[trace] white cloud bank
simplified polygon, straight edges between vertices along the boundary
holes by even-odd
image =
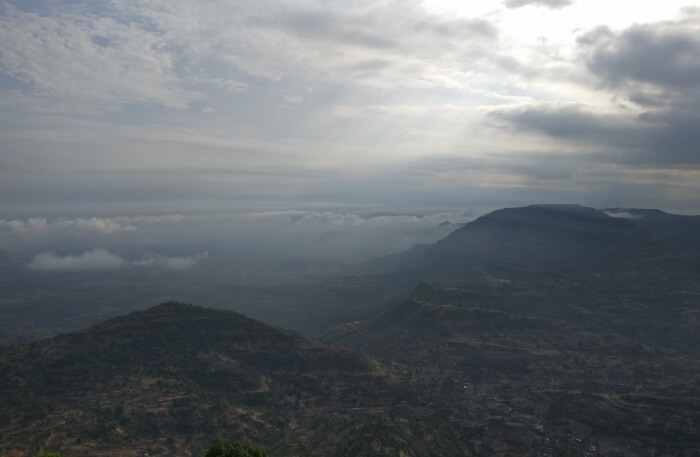
[[[28,269],[35,271],[82,271],[115,270],[130,267],[147,267],[164,268],[174,270],[182,270],[196,265],[200,262],[209,258],[208,252],[198,253],[192,256],[180,257],[171,257],[159,255],[147,255],[139,259],[131,261],[126,260],[119,256],[104,249],[93,249],[76,256],[72,255],[60,256],[53,252],[44,252],[37,255],[29,262]]]
[[[173,270],[182,270],[197,265],[201,260],[206,260],[210,257],[206,251],[192,256],[182,257],[170,257],[159,255],[148,255],[138,260],[131,262],[131,266],[142,267],[161,267]]]
[[[120,257],[104,249],[94,249],[77,256],[68,255],[62,258],[53,252],[46,252],[39,254],[33,258],[29,264],[29,269],[36,271],[72,271],[95,270],[115,270],[125,266],[125,261]]]
[[[631,213],[627,211],[616,211],[612,210],[614,211],[602,211],[607,215],[615,218],[619,218],[633,220],[640,219],[644,218],[640,215],[636,215]]]
[[[184,216],[176,215],[150,216],[127,216],[104,218],[94,217],[87,219],[82,218],[49,220],[45,218],[31,218],[24,220],[10,220],[0,219],[0,234],[27,234],[61,230],[82,233],[92,233],[105,235],[120,232],[138,231],[138,226],[166,222],[178,222],[183,220]]]

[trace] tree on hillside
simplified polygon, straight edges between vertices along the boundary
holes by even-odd
[[[245,443],[235,442],[220,441],[215,443],[205,452],[204,457],[267,457],[263,449],[257,446]]]

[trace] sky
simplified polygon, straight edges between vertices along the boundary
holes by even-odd
[[[168,228],[190,217],[241,217],[287,214],[296,224],[305,217],[336,220],[381,211],[423,215],[449,213],[458,220],[489,209],[533,203],[577,203],[597,207],[654,207],[680,213],[700,213],[700,7],[688,1],[643,2],[600,0],[411,1],[317,0],[280,1],[106,0],[0,0],[0,233],[36,233],[54,228],[82,233],[91,223],[137,228],[153,217]],[[108,258],[103,251],[88,250],[70,255],[92,255],[117,265],[157,262],[158,257]],[[180,258],[185,262],[207,253],[197,251]]]

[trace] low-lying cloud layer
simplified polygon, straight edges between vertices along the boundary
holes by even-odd
[[[170,257],[159,255],[147,255],[137,260],[125,260],[120,256],[105,249],[94,249],[78,255],[72,255],[60,256],[53,252],[44,252],[37,255],[29,262],[28,268],[34,271],[89,271],[112,270],[134,267],[145,267],[164,268],[172,270],[182,270],[196,265],[200,262],[210,258],[207,252],[200,253],[186,257]]]
[[[618,211],[604,211],[604,213],[611,217],[625,219],[634,220],[643,218],[643,216],[630,213],[629,211],[620,210]]]
[[[9,220],[0,219],[0,234],[24,234],[41,233],[53,231],[62,231],[82,233],[111,234],[119,232],[128,232],[137,231],[139,226],[167,222],[178,222],[184,219],[181,215],[147,216],[114,217],[102,218],[98,217],[70,219],[59,219],[51,220],[41,217],[22,220],[15,219]]]
[[[132,261],[129,265],[137,267],[161,267],[173,270],[182,270],[196,265],[202,261],[207,260],[210,255],[206,252],[202,253],[199,253],[192,256],[182,257],[171,257],[159,255],[147,255],[140,259]]]
[[[95,249],[76,256],[72,255],[68,255],[62,257],[52,252],[46,252],[36,255],[30,262],[28,266],[30,270],[39,271],[68,271],[97,270],[114,270],[124,267],[126,263],[122,258],[103,249]]]

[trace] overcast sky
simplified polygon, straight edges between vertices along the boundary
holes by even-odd
[[[90,0],[18,0],[0,2],[0,219],[26,224],[29,217],[90,221],[90,217],[181,213],[212,210],[242,212],[298,210],[394,211],[511,206],[539,202],[577,202],[598,207],[622,205],[700,213],[700,9],[685,1],[650,2],[603,0],[408,1]]]

